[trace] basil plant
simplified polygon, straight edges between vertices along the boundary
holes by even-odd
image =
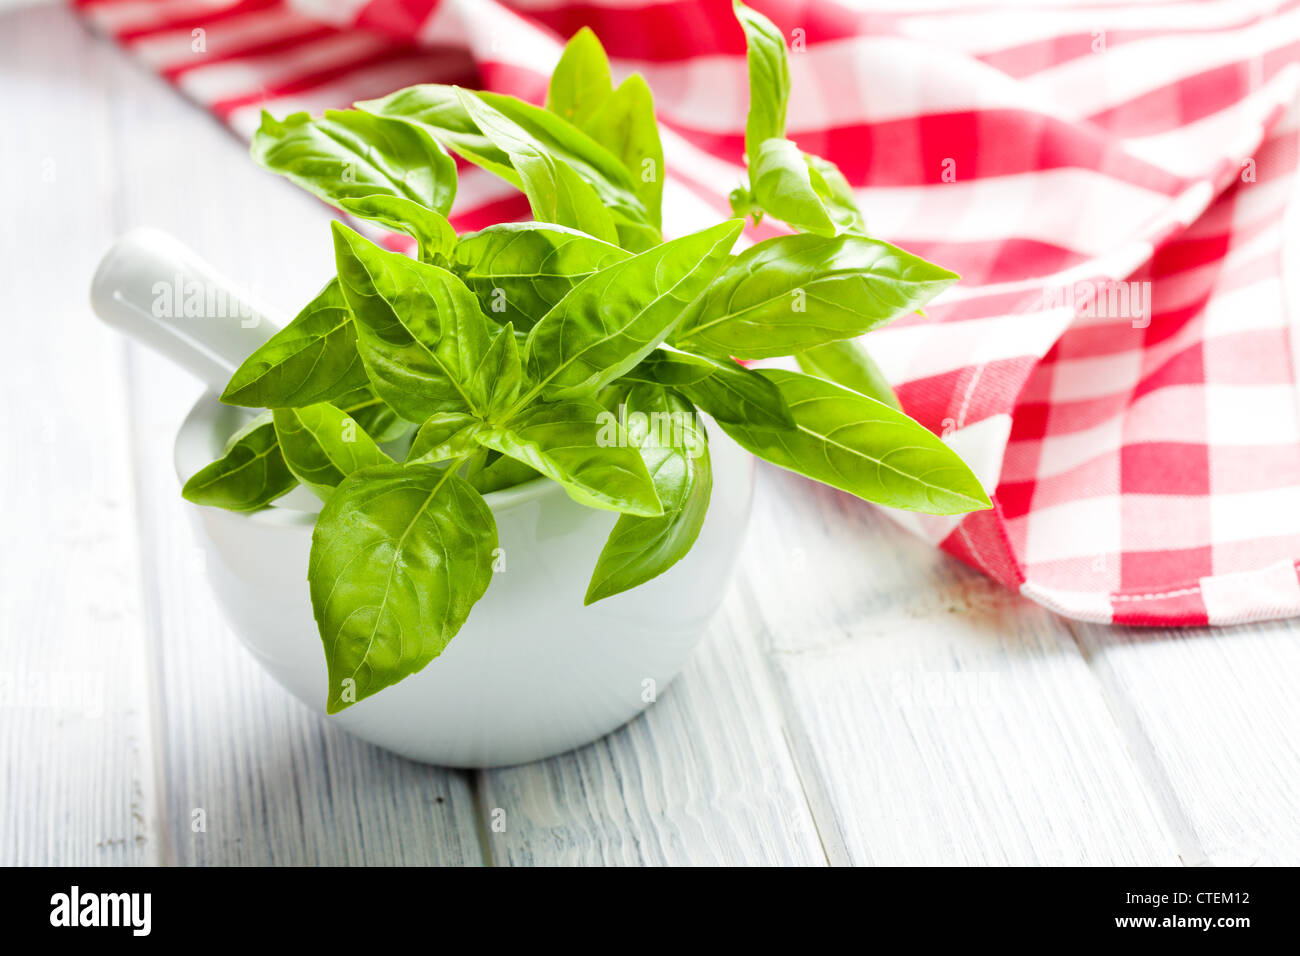
[[[417,256],[389,252],[340,222],[333,223],[336,274],[291,322],[245,360],[221,396],[223,403],[265,410],[231,439],[223,456],[191,477],[182,493],[192,502],[245,512],[260,509],[301,483],[324,501],[312,536],[309,591],[328,662],[331,714],[420,670],[448,646],[490,584],[499,540],[485,493],[542,478],[558,483],[577,503],[619,514],[592,574],[585,602],[602,600],[657,577],[688,553],[704,522],[712,482],[703,412],[741,446],[763,459],[873,502],[945,516],[990,507],[978,480],[948,446],[905,414],[856,337],[923,306],[958,276],[867,234],[851,191],[834,164],[803,152],[784,135],[789,78],[784,38],[767,19],[736,4],[749,46],[748,183],[731,197],[739,217],[666,242],[660,230],[663,156],[650,90],[638,74],[614,87],[606,54],[590,30],[573,36],[555,70],[544,109],[512,97],[442,85],[419,85],[321,117],[265,115],[252,143],[254,159],[352,216],[413,237]],[[455,153],[523,191],[535,221],[502,223],[459,235],[446,219],[457,191]],[[746,215],[774,217],[796,230],[733,253]],[[793,355],[803,373],[740,363]]]

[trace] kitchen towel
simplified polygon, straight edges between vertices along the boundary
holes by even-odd
[[[788,132],[801,148],[837,162],[857,189],[870,232],[963,274],[963,281],[926,310],[869,335],[867,342],[910,414],[952,443],[995,493],[995,510],[958,518],[897,515],[910,528],[1012,589],[1063,614],[1090,621],[1171,626],[1234,623],[1300,614],[1300,389],[1288,301],[1300,304],[1300,193],[1297,174],[1300,2],[1010,3],[945,0],[753,0],[788,38],[793,86]],[[726,195],[739,182],[747,88],[743,35],[726,0],[74,0],[88,20],[247,138],[264,107],[276,115],[342,106],[418,82],[458,83],[540,100],[564,40],[584,24],[601,36],[618,77],[640,70],[655,92],[668,169],[663,219],[678,234],[730,215]],[[528,214],[523,199],[486,173],[465,166],[453,221],[463,230]],[[780,228],[766,222],[749,233],[759,240]]]

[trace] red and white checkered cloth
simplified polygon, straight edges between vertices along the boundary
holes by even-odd
[[[919,533],[1006,585],[1063,614],[1092,621],[1165,625],[1222,624],[1300,614],[1300,393],[1286,282],[1300,284],[1300,221],[1297,167],[1300,3],[1294,1],[961,3],[956,0],[753,0],[793,45],[790,133],[803,149],[835,160],[857,188],[871,231],[961,273],[965,278],[927,311],[872,334],[868,343],[910,414],[949,439],[996,492],[996,510],[954,519],[903,516]],[[738,183],[747,92],[743,37],[728,0],[157,0],[77,0],[88,18],[246,137],[263,106],[275,114],[340,106],[418,82],[452,82],[540,99],[564,39],[584,24],[597,30],[619,76],[639,69],[655,91],[668,167],[664,219],[673,234],[700,228],[729,214],[725,195]],[[521,198],[486,173],[464,167],[455,220],[464,229],[527,214]]]

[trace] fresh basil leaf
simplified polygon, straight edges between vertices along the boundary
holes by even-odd
[[[439,462],[464,456],[476,450],[474,438],[481,425],[481,420],[471,414],[456,412],[447,412],[433,415],[421,425],[412,442],[406,459],[408,463],[427,462]]]
[[[476,298],[460,280],[446,270],[384,250],[336,221],[333,225],[339,279],[357,328],[359,349],[375,392],[408,420],[420,421],[442,411],[485,411],[488,405],[487,386],[474,376],[490,346],[490,322],[479,309]]]
[[[568,166],[600,196],[602,203],[617,220],[649,224],[649,216],[637,193],[631,177],[618,157],[577,127],[550,111],[514,97],[487,92],[469,94],[456,87],[425,85],[405,89],[382,99],[356,104],[364,110],[423,126],[451,150],[528,193],[523,174],[514,167],[512,155],[472,118],[463,98],[467,95],[504,117],[509,125],[504,130],[516,146],[527,146],[527,151],[550,158],[556,166]],[[502,130],[500,120],[493,120],[493,125]]]
[[[574,500],[591,507],[643,515],[661,515],[663,511],[652,480],[636,447],[631,443],[617,418],[590,398],[531,404],[502,425],[484,428],[475,437],[478,442],[519,461],[560,483]]]
[[[478,166],[521,188],[521,181],[511,165],[509,156],[484,136],[465,109],[460,99],[458,87],[440,84],[421,84],[402,89],[378,99],[356,102],[358,108],[374,115],[412,124],[428,132],[449,149]]]
[[[828,236],[861,229],[862,221],[854,202],[851,189],[837,167],[827,161],[804,153],[788,139],[774,138],[763,142],[751,163],[752,201],[765,212],[803,231]]]
[[[613,242],[618,241],[618,231],[610,212],[595,189],[562,159],[537,147],[522,128],[474,94],[462,90],[461,97],[467,112],[484,134],[499,148],[507,154],[518,175],[535,217],[540,220],[574,227],[598,238]]]
[[[580,126],[591,138],[604,145],[620,160],[629,173],[636,194],[645,208],[651,229],[647,238],[654,242],[663,241],[658,231],[661,227],[661,212],[664,170],[663,151],[654,109],[653,96],[644,78],[638,74],[631,74]],[[635,227],[635,220],[625,224],[619,223],[620,243],[636,250],[636,238],[630,234]]]
[[[705,230],[660,245],[648,251],[605,268],[582,281],[536,324],[529,334],[524,359],[528,373],[549,398],[595,391],[630,370],[671,332],[684,310],[716,275],[744,224],[731,220]]]
[[[627,219],[616,212],[612,214],[618,236],[618,244],[627,251],[634,254],[647,251],[662,243],[663,239],[662,234],[655,227]]]
[[[882,241],[851,235],[831,237],[804,234],[777,237],[760,242],[738,255],[685,314],[673,343],[684,349],[752,359],[794,354],[836,340],[855,337],[918,309],[958,279],[957,275]]]
[[[274,410],[273,417],[275,430],[283,457],[290,471],[306,486],[324,500],[328,499],[337,485],[350,474],[364,468],[393,463],[352,417],[331,403],[319,403],[299,408],[282,408]]]
[[[901,411],[901,404],[889,383],[859,340],[848,339],[830,343],[796,355],[796,359],[803,372],[823,378],[877,400]]]
[[[451,470],[430,464],[380,466],[356,472],[341,483],[322,509],[313,534],[308,576],[312,605],[326,654],[329,681],[326,712],[335,713],[419,671],[445,649],[491,581],[493,557],[498,541],[493,515],[479,493]]]
[[[392,407],[376,396],[371,388],[367,386],[345,395],[332,402],[350,416],[379,444],[395,441],[414,429],[414,424],[401,417]]]
[[[405,198],[446,215],[455,196],[457,182],[454,162],[427,131],[404,122],[355,110],[327,110],[322,118],[313,119],[306,113],[296,113],[279,122],[264,110],[261,125],[250,144],[253,158],[267,169],[283,175],[323,200],[339,206],[341,199],[381,193]]]
[[[722,423],[725,431],[743,447],[767,461],[871,501],[893,507],[939,515],[959,514],[992,506],[976,477],[952,449],[913,419],[883,403],[818,378],[779,369],[762,369],[757,372],[779,388],[796,421],[794,429],[775,431]]]
[[[440,264],[450,258],[458,240],[456,232],[444,216],[425,207],[402,197],[375,194],[370,196],[345,198],[339,203],[344,210],[358,217],[379,223],[390,229],[403,233],[417,240],[420,260],[432,264]]]
[[[244,512],[261,509],[294,488],[298,482],[287,466],[281,454],[270,412],[256,418],[231,438],[222,457],[199,470],[183,485],[182,496],[195,504],[220,507],[230,510]]]
[[[774,138],[765,141],[760,145],[757,157],[751,162],[750,171],[754,199],[764,211],[804,231],[824,235],[835,235],[839,229],[812,181],[812,170],[797,146],[787,139]]]
[[[730,359],[721,359],[660,349],[652,353],[628,375],[677,389],[693,403],[719,422],[744,425],[757,429],[785,429],[793,426],[794,421],[779,390],[767,379]]]
[[[514,487],[543,477],[540,473],[522,462],[508,456],[498,455],[495,461],[490,462],[482,469],[466,477],[467,481],[482,494]]]
[[[455,251],[454,269],[476,295],[485,314],[503,324],[509,322],[517,329],[527,331],[577,284],[599,270],[630,257],[622,248],[573,229],[548,223],[500,223],[462,237]]]
[[[338,398],[367,384],[366,374],[357,351],[355,330],[350,312],[337,279],[332,279],[318,295],[287,325],[251,354],[234,373],[220,399],[225,404],[269,408],[306,405]]]
[[[524,381],[518,343],[512,326],[508,323],[495,332],[490,346],[474,374],[474,381],[484,389],[484,414],[490,417],[511,407],[520,393]]]
[[[613,91],[609,62],[603,47],[593,31],[588,27],[583,27],[570,38],[551,77],[545,104],[546,108],[579,127],[609,98]]]
[[[760,146],[765,140],[784,136],[790,81],[787,53],[783,35],[770,20],[736,0],[734,6],[735,14],[745,32],[750,90],[750,102],[746,125],[745,148],[751,162],[756,158]]]
[[[812,154],[802,153],[810,171],[810,179],[818,196],[824,204],[831,218],[841,230],[865,234],[865,224],[851,185],[835,163]]]
[[[629,435],[638,446],[665,512],[660,517],[620,516],[598,558],[584,601],[586,605],[642,584],[669,569],[688,552],[698,536],[707,512],[712,484],[712,473],[704,430],[689,402],[661,386],[640,384],[632,389],[626,402]]]
[[[538,149],[563,161],[594,189],[616,217],[620,216],[631,222],[646,223],[650,221],[646,208],[638,197],[637,188],[630,173],[618,156],[596,139],[548,110],[515,97],[503,94],[484,91],[477,94],[478,98],[505,116],[529,137],[530,142]]]

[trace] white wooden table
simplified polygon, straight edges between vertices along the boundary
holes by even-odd
[[[196,382],[99,326],[86,305],[89,274],[113,236],[143,223],[169,230],[270,301],[293,310],[323,282],[332,259],[325,207],[255,167],[224,128],[54,6],[0,11],[0,99],[8,107],[0,147],[0,270],[4,291],[4,375],[0,377],[0,496],[5,534],[0,563],[0,864],[706,863],[837,864],[1300,864],[1300,640],[1291,622],[1227,630],[1115,630],[1063,621],[926,547],[860,501],[763,466],[743,564],[721,615],[684,674],[644,716],[588,748],[537,764],[474,774],[408,763],[333,729],[262,675],[220,619],[189,536],[169,458],[173,431],[200,389]],[[491,829],[494,809],[506,810],[504,832]]]

